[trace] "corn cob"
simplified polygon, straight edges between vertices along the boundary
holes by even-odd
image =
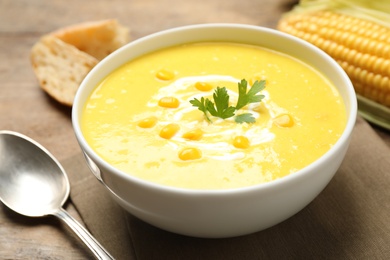
[[[337,61],[346,72],[350,78],[354,86],[356,93],[362,96],[390,108],[390,28],[382,23],[352,15],[344,12],[338,12],[332,8],[327,10],[309,10],[306,12],[294,12],[281,18],[278,25],[278,29],[303,39],[315,45],[326,52]]]

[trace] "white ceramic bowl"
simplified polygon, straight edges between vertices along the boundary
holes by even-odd
[[[81,85],[74,100],[72,119],[76,137],[95,175],[101,180],[112,196],[122,207],[135,216],[153,225],[169,231],[190,236],[219,238],[243,235],[266,229],[292,216],[311,202],[327,185],[338,169],[346,153],[357,113],[356,96],[350,80],[338,64],[321,50],[299,39],[275,30],[254,26],[231,24],[205,24],[177,28],[164,31],[133,41],[110,55],[102,61],[90,72]],[[90,93],[101,80],[112,71],[128,61],[146,53],[169,46],[198,41],[221,41],[238,42],[262,46],[295,56],[322,71],[337,87],[344,100],[348,117],[346,128],[337,143],[322,157],[298,172],[274,181],[249,187],[226,190],[190,190],[159,185],[128,175],[115,168],[98,156],[86,141],[80,128],[80,120],[83,106]]]

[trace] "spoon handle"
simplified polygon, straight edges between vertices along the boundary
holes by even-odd
[[[66,211],[62,208],[61,208],[56,212],[52,214],[57,217],[66,223],[79,237],[89,248],[94,254],[97,259],[101,259],[103,260],[110,259],[114,259],[92,235],[78,222]]]

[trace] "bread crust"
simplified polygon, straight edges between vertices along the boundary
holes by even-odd
[[[41,88],[45,91],[52,97],[61,103],[68,106],[72,106],[74,97],[79,86],[82,81],[88,73],[98,62],[98,60],[90,55],[79,50],[72,45],[68,44],[53,36],[48,35],[44,37],[33,46],[31,53],[31,61],[33,69],[38,79]]]
[[[74,25],[60,29],[50,34],[69,44],[73,45],[80,50],[89,54],[99,60],[101,60],[108,55],[129,41],[129,29],[119,24],[117,20],[113,19],[91,22]]]
[[[31,49],[30,58],[33,70],[42,89],[59,102],[67,106],[72,106],[74,98],[78,88],[82,81],[92,68],[102,59],[117,49],[129,42],[129,29],[119,24],[117,20],[113,19],[99,21],[82,23],[65,27],[45,35],[38,40]]]

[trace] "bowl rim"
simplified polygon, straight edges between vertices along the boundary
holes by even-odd
[[[254,25],[230,23],[207,23],[203,24],[198,24],[182,26],[168,29],[153,33],[130,42],[113,52],[97,64],[88,74],[84,79],[76,93],[72,109],[72,123],[75,135],[83,152],[93,160],[107,169],[119,177],[135,183],[145,188],[175,193],[180,193],[190,195],[221,195],[251,192],[257,190],[265,190],[274,188],[276,186],[283,186],[298,181],[311,172],[318,166],[324,163],[338,150],[346,143],[348,143],[354,127],[357,115],[357,103],[355,91],[351,82],[346,73],[336,61],[321,49],[299,38],[283,32],[270,28]],[[301,169],[293,173],[271,181],[243,187],[223,189],[195,189],[170,186],[149,181],[124,172],[111,165],[103,159],[89,146],[84,137],[80,126],[81,110],[84,104],[81,104],[82,94],[88,83],[95,74],[109,64],[113,58],[119,55],[125,50],[152,40],[157,37],[161,37],[190,30],[211,29],[227,29],[250,30],[275,36],[284,39],[288,42],[294,42],[306,48],[332,66],[343,80],[347,91],[349,100],[344,100],[347,113],[347,120],[344,130],[339,138],[333,146],[324,154],[318,159]],[[111,71],[100,78],[102,79],[119,66],[115,66]],[[136,57],[144,55],[147,51],[142,54],[137,55]],[[171,46],[178,45],[179,43],[168,45]],[[152,50],[157,50],[162,48],[155,48]]]

